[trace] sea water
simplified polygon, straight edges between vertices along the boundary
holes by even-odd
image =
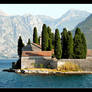
[[[19,74],[12,72],[7,72],[1,71],[4,69],[11,68],[12,64],[12,62],[16,62],[18,60],[16,59],[1,59],[0,62],[0,88],[92,88],[92,74],[82,75],[62,75],[58,76],[57,74],[57,76],[53,75],[31,75],[23,74]]]

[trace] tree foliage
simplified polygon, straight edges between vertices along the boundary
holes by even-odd
[[[48,49],[47,50],[51,51],[52,49],[52,36],[51,29],[48,25],[47,29],[48,35]]]
[[[84,33],[81,33],[82,44],[83,54],[82,58],[86,58],[87,52],[87,48],[86,39],[84,35]]]
[[[45,51],[48,49],[48,34],[46,24],[43,24],[42,29],[42,50]]]
[[[67,58],[68,58],[72,59],[73,57],[73,39],[72,34],[69,30],[68,32],[67,39]]]
[[[87,50],[86,45],[86,41],[84,35],[81,31],[80,28],[77,28],[75,32],[74,41],[74,58],[80,59],[85,58],[87,57],[85,55]]]
[[[38,43],[38,38],[37,33],[37,29],[38,28],[34,27],[33,34],[33,43],[39,44]]]
[[[57,30],[56,28],[55,33],[55,47],[54,52],[55,56],[57,59],[61,59],[62,55],[62,50],[60,37],[58,28]]]
[[[67,30],[68,29],[64,28],[62,34],[61,32],[61,36],[62,48],[62,58],[67,58],[67,41],[68,37],[67,39],[68,35]]]
[[[30,39],[28,39],[28,41],[27,45],[30,45],[31,43]]]
[[[19,36],[18,43],[18,55],[20,59],[22,54],[22,49],[24,46],[24,44],[22,40],[21,36]]]

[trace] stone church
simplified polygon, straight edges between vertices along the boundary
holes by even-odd
[[[31,43],[30,45],[26,45],[26,46],[22,48],[22,52],[21,65],[21,69],[34,68],[38,68],[42,65],[45,66],[48,62],[48,60],[50,60],[52,56],[53,52],[54,53],[53,49],[52,51],[42,51],[41,48],[41,38],[40,41],[40,45],[39,45],[35,43]]]

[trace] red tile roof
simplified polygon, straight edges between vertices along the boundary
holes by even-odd
[[[22,54],[22,56],[52,56],[53,52],[54,51],[23,51]]]

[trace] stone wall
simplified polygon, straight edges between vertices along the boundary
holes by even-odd
[[[85,59],[64,59],[58,60],[57,65],[57,67],[61,66],[61,65],[65,63],[63,62],[68,62],[66,61],[71,62],[72,62],[78,65],[82,70],[87,71],[92,71],[92,57],[88,57]]]
[[[37,68],[41,67],[42,64],[43,66],[44,67],[49,64],[49,59],[50,61],[51,57],[47,57],[39,56],[31,56],[29,57],[22,57],[21,62],[21,69],[30,68]]]
[[[37,56],[32,56],[28,57],[22,57],[21,66],[22,69],[27,68],[39,68],[41,63],[42,64],[45,66],[45,67],[49,65],[51,69],[52,68],[57,69],[58,67],[64,64],[64,62],[68,62],[66,61],[71,62],[72,62],[78,65],[82,70],[87,71],[92,71],[92,57],[88,57],[85,59],[60,59],[62,60],[51,59],[51,57],[47,57]]]

